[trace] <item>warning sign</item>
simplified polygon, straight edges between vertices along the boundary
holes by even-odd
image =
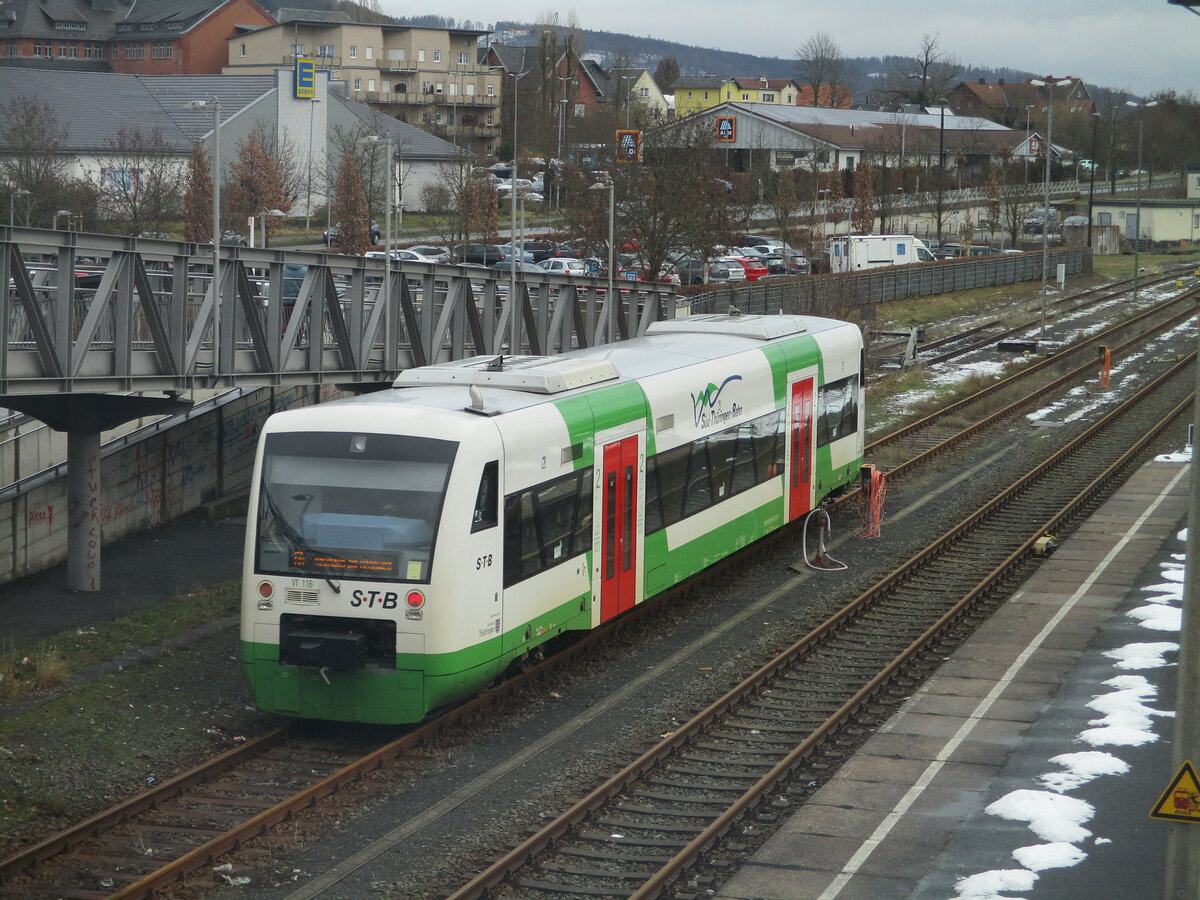
[[[1185,761],[1171,783],[1163,793],[1150,813],[1150,818],[1200,823],[1200,782],[1190,761]]]

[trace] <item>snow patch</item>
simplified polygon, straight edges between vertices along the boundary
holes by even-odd
[[[1033,887],[1038,878],[1036,873],[1026,869],[989,870],[988,871],[960,879],[955,884],[959,897],[963,900],[1003,900],[1000,891],[1028,891]]]
[[[1180,644],[1173,642],[1134,642],[1115,649],[1104,651],[1103,655],[1114,660],[1116,668],[1126,670],[1159,668],[1170,664],[1163,658],[1166,654],[1178,651]]]
[[[989,814],[1010,820],[1026,822],[1034,833],[1045,841],[1058,842],[1072,842],[1081,841],[1091,836],[1091,832],[1082,827],[1082,823],[1089,821],[1094,814],[1094,808],[1085,801],[1051,792],[1021,789],[1010,793],[988,805],[985,810]]]
[[[1151,603],[1151,604],[1133,609],[1127,613],[1128,617],[1138,620],[1143,627],[1152,630],[1178,632],[1181,626],[1182,609],[1175,607]]]
[[[1065,771],[1046,773],[1038,777],[1040,782],[1052,790],[1059,793],[1072,790],[1102,775],[1120,775],[1128,771],[1130,767],[1127,763],[1110,753],[1099,751],[1082,751],[1055,756],[1049,761],[1062,767]]]
[[[1073,844],[1065,842],[1053,842],[1019,848],[1012,853],[1013,857],[1024,867],[1035,872],[1053,868],[1063,868],[1077,865],[1086,858],[1086,854]]]

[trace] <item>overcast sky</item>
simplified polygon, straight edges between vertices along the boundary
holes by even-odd
[[[1004,66],[1046,74],[1080,76],[1087,82],[1147,95],[1165,88],[1200,93],[1200,73],[1196,50],[1200,43],[1200,16],[1162,0],[1006,0],[997,4],[969,0],[920,0],[904,3],[881,0],[759,0],[751,5],[733,6],[723,0],[648,3],[644,0],[617,0],[551,7],[542,0],[509,0],[503,4],[482,6],[475,0],[442,0],[436,7],[382,0],[383,11],[393,15],[427,12],[490,25],[497,19],[542,22],[556,9],[563,24],[572,16],[582,28],[658,38],[699,46],[789,58],[812,33],[824,31],[833,36],[845,56],[913,55],[919,49],[923,32],[939,32],[941,46],[964,62],[985,66]]]

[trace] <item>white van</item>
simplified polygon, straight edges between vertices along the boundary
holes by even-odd
[[[928,248],[921,240],[909,235],[852,235],[830,239],[829,244],[830,271],[835,273],[920,262],[934,261],[934,257]]]

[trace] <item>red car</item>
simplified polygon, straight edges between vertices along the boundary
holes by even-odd
[[[749,257],[731,256],[733,257],[722,257],[722,260],[728,263],[736,263],[741,265],[745,271],[746,277],[746,281],[755,281],[767,275],[769,271],[767,266],[760,261]]]

